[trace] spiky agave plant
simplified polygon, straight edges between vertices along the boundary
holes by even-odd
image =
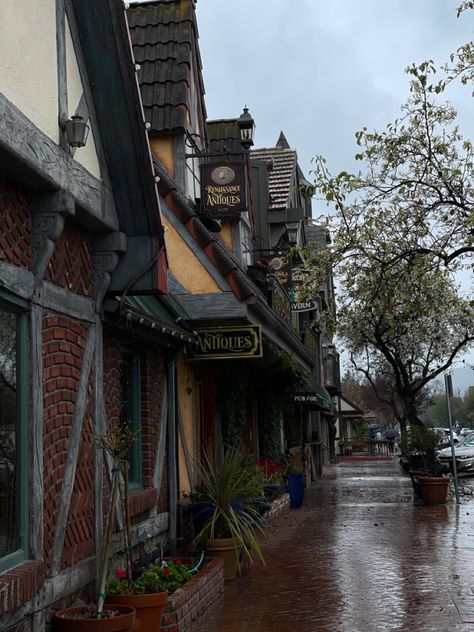
[[[204,524],[196,536],[196,542],[201,542],[208,539],[233,538],[237,546],[249,561],[253,562],[253,552],[265,564],[258,537],[263,532],[260,513],[250,504],[259,494],[259,482],[255,466],[249,465],[249,454],[241,448],[226,449],[219,464],[215,464],[206,454],[198,466],[198,484],[194,496],[197,502],[208,505],[204,514]]]

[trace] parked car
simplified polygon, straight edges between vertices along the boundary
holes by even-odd
[[[467,435],[457,443],[454,449],[457,472],[470,473],[474,473],[474,433],[472,433]],[[441,449],[437,453],[437,460],[441,469],[447,472],[453,470],[452,454],[451,447]]]
[[[433,431],[440,437],[440,446],[450,445],[450,435],[449,428],[435,427],[434,426]],[[453,430],[453,442],[455,446],[461,440],[457,433]]]

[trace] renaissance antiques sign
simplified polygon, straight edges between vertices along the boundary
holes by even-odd
[[[222,359],[245,358],[255,358],[262,357],[262,335],[260,326],[244,326],[240,327],[227,327],[212,329],[204,329],[196,331],[199,341],[198,348],[193,351],[193,357],[196,359]]]
[[[244,162],[226,162],[224,163],[209,163],[201,165],[201,189],[202,193],[201,206],[202,213],[217,219],[234,218],[239,218],[241,212],[247,209],[246,200]]]

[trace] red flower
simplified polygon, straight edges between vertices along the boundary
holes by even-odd
[[[174,562],[176,565],[183,564],[183,561],[179,558],[177,558]]]
[[[125,570],[117,570],[115,574],[118,579],[125,579],[127,578],[127,574]]]
[[[162,572],[164,576],[166,576],[170,574],[170,569],[166,566],[162,568]]]

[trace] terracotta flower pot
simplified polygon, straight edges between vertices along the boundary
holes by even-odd
[[[84,611],[85,607],[67,608],[59,610],[55,613],[54,620],[54,629],[59,632],[130,632],[134,629],[135,617],[136,613],[134,608],[126,605],[122,605],[113,603],[115,604],[108,604],[106,609],[112,609],[121,613],[117,616],[108,618],[75,619],[71,617],[80,612]]]
[[[133,632],[159,632],[160,628],[162,614],[167,605],[168,597],[167,590],[163,592],[139,595],[108,595],[106,598],[106,603],[112,602],[118,604],[132,606],[136,611],[136,619],[133,628]]]
[[[418,483],[421,497],[424,505],[446,504],[449,480],[447,477],[416,476]]]
[[[239,564],[238,556],[240,551],[234,538],[224,538],[220,539],[208,539],[206,545],[207,552],[210,556],[220,558],[224,560],[224,580],[231,580],[236,577]]]

